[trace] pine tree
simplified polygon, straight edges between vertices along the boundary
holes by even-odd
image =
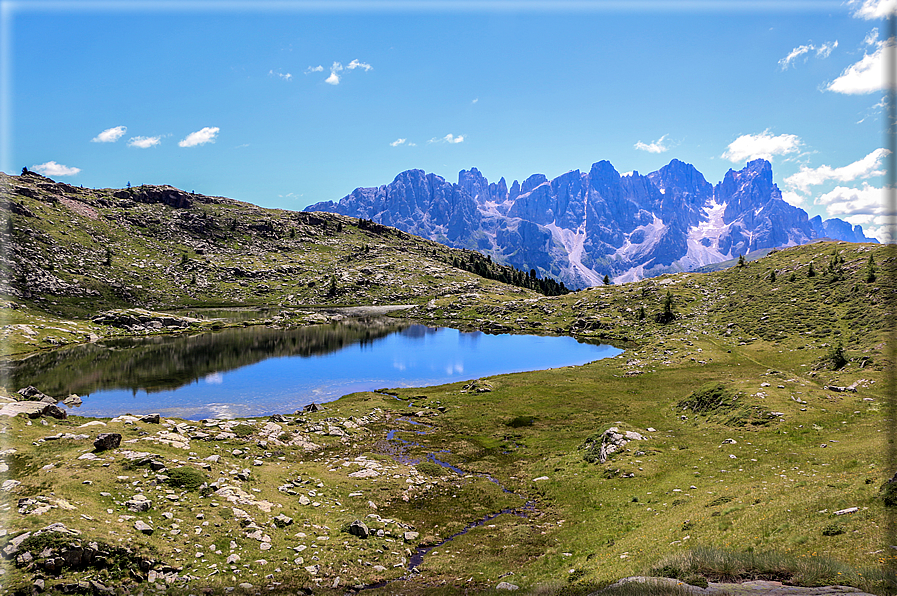
[[[871,253],[869,259],[867,263],[866,280],[867,283],[873,283],[876,279],[874,263],[874,259]]]
[[[739,255],[738,264],[737,262],[738,267],[744,267],[745,265],[745,261],[743,253],[742,255]]]
[[[809,277],[814,277],[816,274],[814,268],[812,260],[809,264],[807,275]]]
[[[611,283],[611,281],[608,274],[605,274],[604,278],[603,279],[603,284],[606,285],[610,285]]]
[[[771,283],[775,283],[776,281],[776,274],[775,270],[772,270],[770,274],[770,281]]]

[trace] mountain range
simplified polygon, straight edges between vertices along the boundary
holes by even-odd
[[[540,276],[552,276],[572,289],[601,284],[605,275],[619,283],[677,271],[688,271],[760,249],[803,244],[821,237],[854,242],[877,242],[865,236],[861,227],[838,219],[810,218],[804,210],[786,202],[772,179],[772,165],[762,158],[749,162],[743,170],[730,170],[715,187],[693,166],[673,158],[669,164],[644,176],[636,172],[621,175],[607,160],[594,163],[588,172],[574,170],[550,180],[538,173],[508,187],[504,178],[492,184],[475,168],[460,171],[457,183],[451,183],[437,175],[413,168],[398,174],[392,183],[374,188],[358,188],[337,202],[328,201],[310,205],[305,211],[326,211],[371,220],[455,247],[477,250],[526,271],[535,269]]]

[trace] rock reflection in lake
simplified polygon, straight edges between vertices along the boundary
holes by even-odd
[[[578,343],[574,338],[466,333],[444,328],[432,328],[386,318],[371,318],[286,330],[263,327],[234,328],[206,334],[109,340],[40,354],[8,364],[10,387],[34,386],[44,393],[62,398],[74,392],[82,397],[83,405],[71,413],[89,416],[109,416],[155,412],[190,419],[291,413],[309,403],[330,401],[351,392],[387,387],[425,386],[503,373],[579,364],[620,353],[615,347]]]

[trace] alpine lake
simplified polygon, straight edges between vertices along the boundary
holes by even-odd
[[[621,350],[610,345],[583,343],[571,337],[464,332],[449,328],[434,327],[381,317],[358,317],[324,325],[285,329],[260,326],[234,327],[202,334],[117,338],[46,352],[7,364],[12,387],[35,386],[48,395],[63,397],[77,393],[83,404],[69,409],[75,415],[97,417],[152,413],[192,420],[290,414],[312,403],[324,403],[354,392],[391,388],[429,386],[501,374],[578,365],[620,354]]]

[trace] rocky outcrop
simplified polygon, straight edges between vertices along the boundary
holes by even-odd
[[[820,237],[851,241],[869,241],[858,227],[839,220],[809,219],[805,211],[787,203],[772,179],[771,163],[761,159],[750,162],[741,171],[730,170],[715,188],[691,165],[674,159],[666,166],[645,176],[635,172],[622,175],[607,161],[595,162],[587,173],[573,170],[551,180],[537,173],[522,181],[490,183],[476,168],[460,171],[457,185],[417,169],[400,173],[391,184],[373,188],[359,188],[338,202],[329,201],[309,206],[306,211],[326,211],[373,220],[456,247],[475,249],[525,271],[534,269],[542,276],[551,276],[574,288],[600,284],[605,274],[620,282],[669,272],[691,270],[759,249],[805,243]]]
[[[586,456],[587,461],[597,461],[602,464],[606,462],[610,456],[623,450],[624,446],[633,441],[642,441],[647,439],[642,434],[635,431],[627,430],[621,430],[615,426],[609,428],[602,433],[589,437],[581,447],[586,450]]]

